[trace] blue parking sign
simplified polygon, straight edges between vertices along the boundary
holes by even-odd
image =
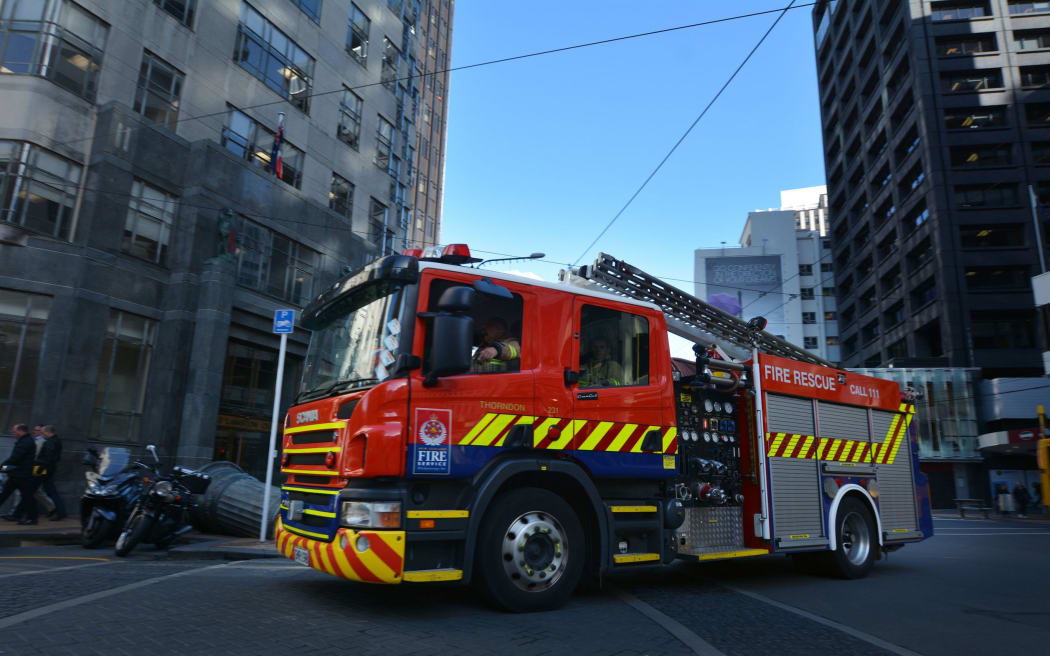
[[[274,334],[293,333],[295,310],[290,309],[275,310],[273,329]]]

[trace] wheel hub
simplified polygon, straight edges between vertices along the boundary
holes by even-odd
[[[871,537],[868,525],[864,518],[857,513],[851,512],[842,519],[840,534],[841,545],[846,558],[851,564],[859,566],[867,561],[871,547]]]
[[[518,588],[529,591],[539,591],[549,588],[558,581],[564,572],[568,554],[568,549],[563,528],[556,518],[546,513],[531,511],[518,516],[508,527],[504,535],[502,554],[505,573]]]

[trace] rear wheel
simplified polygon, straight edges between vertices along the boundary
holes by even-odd
[[[499,607],[514,612],[523,612],[556,608],[565,603],[576,587],[583,570],[586,548],[582,526],[573,509],[560,497],[546,490],[535,488],[522,488],[508,492],[493,503],[483,521],[476,552],[476,567],[482,592]]]
[[[153,518],[143,512],[139,511],[131,516],[117,540],[115,548],[115,555],[123,557],[127,555],[138,544],[148,535],[153,525]]]
[[[824,553],[830,574],[847,579],[857,579],[866,576],[873,567],[877,555],[878,543],[875,523],[868,506],[858,499],[846,496],[840,503],[836,519],[836,551]]]

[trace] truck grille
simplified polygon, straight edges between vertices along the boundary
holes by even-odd
[[[293,444],[297,445],[321,443],[333,443],[337,441],[339,433],[334,430],[322,430],[318,431],[312,431],[294,434],[290,437]]]

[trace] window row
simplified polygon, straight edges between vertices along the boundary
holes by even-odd
[[[934,0],[931,4],[930,17],[932,21],[937,22],[972,19],[976,18],[991,17],[995,15],[992,6],[989,0],[952,0],[938,1]],[[1050,12],[1050,2],[1044,1],[1020,0],[1008,0],[1008,14],[1013,15],[1019,15],[1046,12]]]

